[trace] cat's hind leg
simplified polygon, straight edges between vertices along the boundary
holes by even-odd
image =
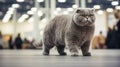
[[[88,41],[84,43],[81,47],[82,52],[83,56],[91,56],[91,53],[89,51],[90,41]]]
[[[50,49],[54,47],[54,45],[46,44],[44,46],[44,50],[43,55],[49,55],[50,51]]]
[[[57,50],[60,55],[67,55],[67,53],[65,51],[64,53],[65,45],[57,45],[56,48],[57,46]]]

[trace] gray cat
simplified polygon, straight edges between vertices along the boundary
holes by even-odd
[[[55,45],[57,48],[57,50],[60,55],[67,55],[64,51],[64,49],[66,45],[68,46],[72,56],[78,56],[78,49],[81,49],[82,51],[83,56],[91,56],[91,53],[87,51],[89,51],[90,42],[94,32],[94,20],[95,22],[94,10],[89,8],[85,8],[87,9],[77,9],[73,15],[74,16],[65,15],[57,16],[49,22],[46,26],[44,30],[42,43],[44,44],[44,50],[43,55],[49,55],[49,53],[50,49],[54,47]]]

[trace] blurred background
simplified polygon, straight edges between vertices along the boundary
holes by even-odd
[[[42,49],[42,45],[39,45],[40,41],[40,40],[42,37],[43,31],[45,26],[49,21],[49,20],[53,18],[57,15],[66,14],[72,15],[75,9],[78,8],[94,8],[95,10],[96,21],[95,22],[95,33],[91,43],[93,49],[120,49],[120,41],[119,43],[120,37],[120,20],[119,22],[120,16],[120,0],[0,0],[0,49]],[[38,45],[38,48],[34,48],[36,47],[33,45]]]

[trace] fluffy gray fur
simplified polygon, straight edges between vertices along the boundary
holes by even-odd
[[[46,55],[50,55],[49,54],[50,49],[54,47],[55,46],[56,46],[59,54],[62,55],[66,55],[66,52],[65,54],[64,49],[66,45],[68,46],[72,56],[78,56],[78,52],[80,48],[82,51],[83,56],[91,56],[91,53],[87,51],[89,51],[90,42],[94,32],[94,20],[95,22],[94,10],[92,9],[77,9],[73,15],[74,16],[65,15],[57,16],[49,22],[46,26],[44,30],[43,37],[43,41],[42,39],[44,46],[44,53],[42,54]]]

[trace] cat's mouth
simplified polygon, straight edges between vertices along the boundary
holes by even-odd
[[[89,26],[93,24],[92,22],[88,20],[84,21],[85,20],[78,20],[80,21],[77,21],[81,23],[78,25],[83,26]]]
[[[88,20],[86,20],[86,24],[87,23],[91,24],[92,22]]]
[[[86,21],[85,25],[87,25],[88,26],[93,24],[91,21],[87,20]]]

